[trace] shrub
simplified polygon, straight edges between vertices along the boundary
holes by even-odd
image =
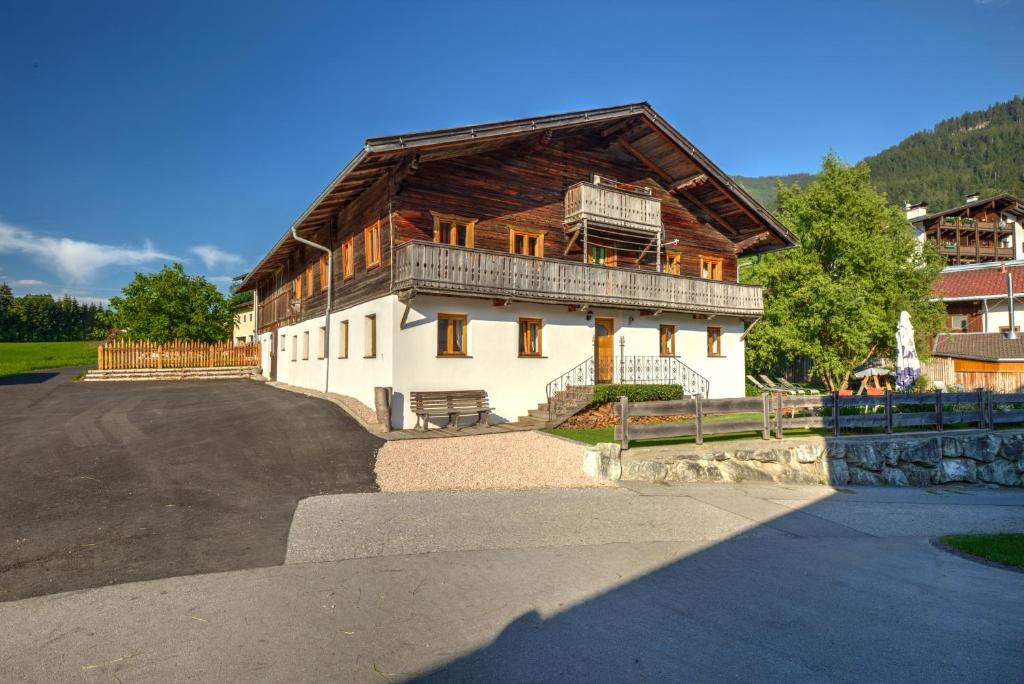
[[[626,396],[630,402],[653,401],[662,401],[677,400],[683,397],[682,387],[680,385],[668,384],[612,384],[608,385],[595,385],[593,404],[601,404],[618,401],[620,396]]]

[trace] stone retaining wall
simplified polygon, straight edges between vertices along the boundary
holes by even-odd
[[[602,444],[588,449],[583,465],[585,472],[598,478],[666,482],[762,482],[913,486],[925,486],[958,482],[1021,486],[1024,475],[1024,431],[965,430],[941,433],[838,437],[813,437],[777,440],[754,440],[636,449],[621,453],[617,444]]]

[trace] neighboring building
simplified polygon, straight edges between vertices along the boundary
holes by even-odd
[[[257,291],[257,333],[263,345],[263,371],[275,380],[310,388],[348,394],[372,406],[375,386],[392,387],[392,425],[411,428],[410,391],[486,389],[498,419],[513,421],[547,400],[549,388],[612,382],[677,382],[716,397],[744,396],[744,329],[763,314],[761,288],[737,283],[737,256],[793,246],[795,237],[646,103],[371,139],[241,283],[240,289]],[[330,245],[333,270],[325,253],[294,238]],[[324,317],[329,289],[333,298],[329,325]]]
[[[1024,259],[1024,203],[1017,197],[1007,194],[981,199],[975,194],[965,196],[965,204],[945,211],[928,214],[926,204],[906,205],[907,217],[915,228],[919,240],[932,242],[952,266]]]
[[[1014,286],[1015,327],[1019,329],[1024,299],[1024,260],[947,267],[941,272],[932,287],[932,299],[944,301],[947,312],[947,328],[954,333],[997,333],[1008,330],[1009,318],[1007,273],[1012,275]]]
[[[938,334],[933,347],[933,358],[929,364],[933,379],[941,379],[949,387],[961,387],[969,390],[986,389],[998,392],[1020,392],[1024,386],[1024,337],[1019,336],[1012,339],[1004,333]]]
[[[255,320],[256,316],[255,303],[254,299],[236,306],[235,311],[233,330],[233,340],[238,344],[255,341]]]

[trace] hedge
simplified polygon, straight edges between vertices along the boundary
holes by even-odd
[[[593,404],[603,404],[618,401],[621,396],[626,396],[630,402],[653,401],[662,401],[677,400],[683,398],[682,386],[676,384],[610,384],[606,385],[595,385]]]

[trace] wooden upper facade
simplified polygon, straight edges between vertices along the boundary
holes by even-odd
[[[793,246],[794,236],[644,103],[554,116],[368,140],[365,147],[295,223],[294,230],[305,239],[331,246],[333,257],[333,309],[343,309],[394,291],[401,296],[431,293],[557,303],[705,313],[728,313],[748,318],[761,315],[761,289],[736,283],[738,255]],[[327,289],[326,254],[295,241],[290,230],[244,280],[241,288],[258,290],[260,332],[324,313]]]
[[[927,215],[913,221],[914,225],[923,232],[926,240],[933,243],[951,266],[1013,260],[1017,258],[1017,237],[1015,227],[1024,215],[1024,202],[1011,195],[1005,194],[972,201],[948,210]],[[1012,217],[1010,221],[1005,220],[1007,216]]]

